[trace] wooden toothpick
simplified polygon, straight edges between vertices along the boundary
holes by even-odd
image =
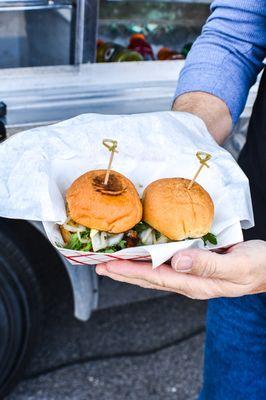
[[[212,156],[208,153],[204,152],[197,152],[196,155],[200,163],[200,166],[195,174],[188,187],[188,189],[192,189],[191,188],[196,180],[198,176],[205,165],[208,169],[209,167],[210,166],[206,163],[211,159]]]
[[[111,153],[108,166],[105,177],[104,184],[105,185],[109,184],[108,183],[109,178],[111,170],[111,168],[114,156],[114,153],[118,153],[118,150],[116,150],[118,144],[116,140],[108,139],[104,139],[102,143]]]

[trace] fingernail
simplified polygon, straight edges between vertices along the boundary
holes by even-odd
[[[186,272],[192,269],[192,267],[193,261],[191,257],[187,256],[181,256],[175,261],[173,266],[176,271],[185,272]]]
[[[105,270],[104,269],[102,266],[97,266],[96,269],[96,273],[99,275],[104,275]]]

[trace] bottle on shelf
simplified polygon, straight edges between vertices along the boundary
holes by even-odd
[[[151,60],[155,60],[155,58],[153,50],[150,44],[148,43],[143,34],[133,34],[130,39],[130,43],[129,44],[128,49],[135,51],[142,55],[143,59],[147,61]]]
[[[160,59],[161,61],[168,60],[181,60],[185,58],[185,56],[181,53],[174,50],[168,49],[170,48],[162,47],[159,51],[157,55],[159,61]]]
[[[110,42],[104,42],[100,40],[97,43],[97,56],[96,61],[99,63],[114,62],[143,61],[143,58],[141,54],[135,51],[130,50],[118,44]]]

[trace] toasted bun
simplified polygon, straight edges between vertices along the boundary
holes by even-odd
[[[182,240],[188,238],[198,238],[210,232],[211,227],[214,215],[214,206],[211,198],[207,192],[198,184],[194,183],[190,190],[188,190],[189,180],[181,178],[168,178],[158,180],[153,182],[145,189],[143,199],[143,220],[155,229],[167,237],[172,240]]]
[[[103,188],[102,184],[107,170],[94,170],[86,173],[76,179],[67,191],[66,196],[67,205],[69,210],[70,217],[76,222],[86,227],[108,232],[113,233],[121,233],[130,229],[140,221],[142,217],[142,204],[135,188],[131,181],[121,174],[115,171],[111,171],[108,186]]]

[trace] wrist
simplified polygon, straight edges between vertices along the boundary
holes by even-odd
[[[242,265],[241,272],[246,276],[245,285],[250,286],[249,294],[266,293],[266,242],[262,240],[253,240],[242,243],[244,244],[235,246],[240,250],[239,254],[240,258],[240,265]],[[243,257],[244,263],[241,262],[241,257]]]
[[[266,242],[264,241],[259,240],[255,242],[257,242],[259,252],[258,253],[259,259],[257,271],[257,277],[258,275],[257,284],[256,293],[266,293]]]
[[[200,92],[192,92],[183,94],[176,98],[174,102],[172,107],[173,111],[180,111],[192,113],[202,119],[206,125],[208,130],[218,144],[222,144],[231,132],[232,126],[232,119],[228,108],[222,100],[215,96],[208,93]]]

